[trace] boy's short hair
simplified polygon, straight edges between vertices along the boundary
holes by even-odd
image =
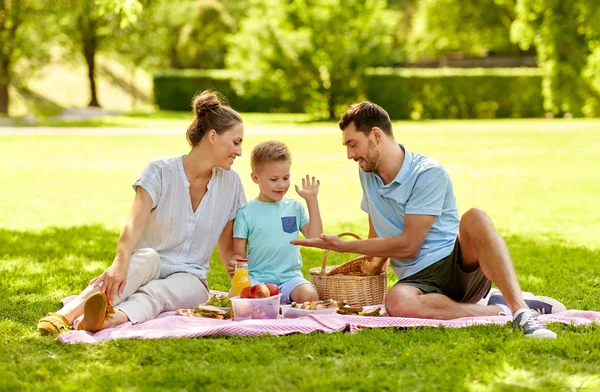
[[[251,167],[253,172],[257,172],[263,164],[273,162],[291,162],[291,155],[286,145],[281,142],[272,140],[259,143],[259,144],[254,147],[251,153]]]

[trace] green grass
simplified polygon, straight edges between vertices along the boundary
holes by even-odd
[[[442,328],[366,330],[352,335],[345,333],[246,338],[212,338],[152,341],[117,341],[94,345],[64,345],[37,334],[35,324],[44,313],[55,310],[61,298],[76,292],[111,263],[119,230],[126,218],[133,194],[130,186],[149,159],[186,154],[186,114],[163,113],[157,119],[147,115],[121,116],[127,127],[147,127],[150,132],[69,128],[58,129],[55,134],[35,134],[23,129],[21,134],[0,134],[0,181],[3,185],[0,201],[0,325],[0,390],[226,390],[230,389],[301,390],[432,390],[483,391],[600,389],[600,326],[589,328],[553,325],[560,337],[555,341],[529,341],[512,329],[494,326],[454,330]],[[523,290],[558,298],[570,308],[600,310],[600,213],[596,205],[600,191],[600,120],[555,121],[534,120],[395,123],[396,137],[413,151],[425,153],[445,164],[452,177],[461,212],[472,206],[484,207],[508,242]],[[257,188],[249,179],[248,151],[259,141],[277,138],[289,144],[293,155],[292,175],[296,179],[309,172],[322,180],[320,199],[326,232],[349,230],[366,235],[366,218],[358,207],[361,195],[355,162],[347,161],[336,123],[308,123],[306,117],[290,115],[245,115],[244,155],[234,164],[243,179],[248,198],[256,196]],[[212,288],[226,290],[228,279],[215,253],[209,278]],[[303,249],[305,270],[320,263],[322,252]]]
[[[27,80],[27,86],[13,86],[10,91],[11,99],[9,109],[10,115],[16,117],[31,113],[43,121],[47,117],[57,115],[63,108],[85,107],[90,99],[90,91],[87,73],[87,67],[82,58],[73,58],[68,63],[56,61],[48,64]],[[103,108],[125,112],[133,110],[152,110],[152,75],[142,69],[137,70],[134,80],[131,75],[131,70],[116,60],[99,54],[96,61],[96,82],[98,99]],[[136,99],[132,96],[135,89]]]

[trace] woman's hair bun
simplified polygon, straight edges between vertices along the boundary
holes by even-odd
[[[193,102],[194,120],[187,129],[186,136],[190,145],[194,146],[198,144],[206,133],[212,129],[221,134],[237,124],[241,124],[242,120],[239,114],[235,110],[228,106],[225,99],[219,93],[207,90],[199,94],[193,98]]]
[[[222,105],[218,98],[216,94],[211,92],[205,91],[196,97],[193,104],[194,110],[197,116],[201,117],[207,113],[213,113]]]

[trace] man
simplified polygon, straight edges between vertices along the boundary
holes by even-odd
[[[483,211],[475,208],[469,210],[459,219],[451,179],[441,164],[425,156],[411,152],[404,146],[395,141],[389,116],[386,111],[374,103],[364,102],[350,108],[342,117],[339,123],[349,158],[358,162],[363,195],[361,209],[369,215],[369,240],[345,241],[334,235],[321,235],[319,239],[296,240],[292,244],[390,258],[392,267],[399,279],[386,296],[386,309],[390,316],[447,319],[472,316],[513,315],[513,325],[522,329],[527,337],[555,339],[557,335],[538,321],[538,312],[553,313],[566,309],[560,302],[546,297],[524,300],[506,244]],[[503,295],[491,295],[487,305],[476,305],[489,291],[493,281]]]

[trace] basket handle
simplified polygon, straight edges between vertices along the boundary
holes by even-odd
[[[323,259],[322,263],[322,267],[320,275],[325,277],[326,271],[327,261],[330,250],[326,250]],[[353,237],[358,240],[361,240],[361,237],[354,233],[350,232],[344,232],[337,235],[338,237],[349,236]]]

